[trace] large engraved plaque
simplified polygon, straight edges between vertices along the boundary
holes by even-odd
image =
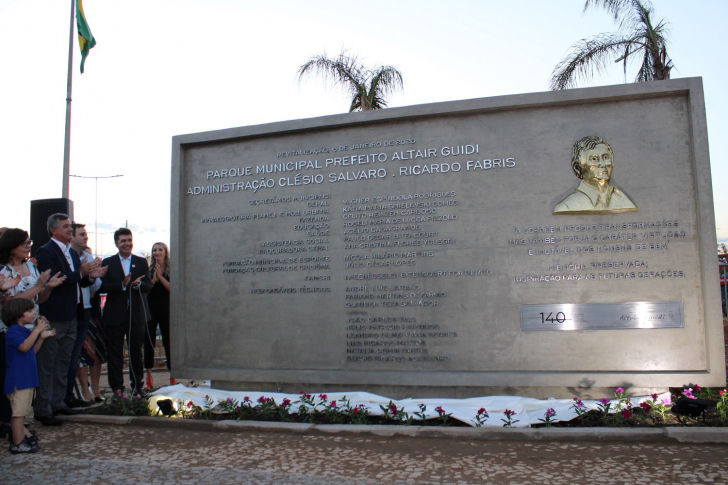
[[[685,80],[452,102],[278,123],[174,137],[173,164],[173,358],[176,376],[298,391],[304,388],[387,391],[402,388],[437,388],[441,395],[498,386],[545,387],[633,385],[642,387],[723,382],[724,375],[711,184],[700,79]],[[613,309],[625,302],[644,302],[679,313],[680,325],[600,326],[600,331],[536,332],[520,309],[553,308],[566,302],[579,306],[593,323],[593,304]],[[572,171],[573,146],[586,137],[600,137],[585,149],[595,161],[581,164],[594,172],[581,180],[597,190],[572,197],[577,182]],[[587,198],[594,211],[574,204],[575,198]]]

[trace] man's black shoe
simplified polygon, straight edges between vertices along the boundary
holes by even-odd
[[[54,415],[60,415],[58,414],[65,415],[75,415],[80,414],[83,412],[82,411],[66,407],[58,410],[54,412]]]
[[[95,403],[92,401],[86,401],[73,397],[74,398],[64,400],[64,401],[69,408],[85,407],[89,407]]]
[[[53,416],[35,416],[34,419],[39,422],[45,426],[58,426],[63,425],[64,421]]]

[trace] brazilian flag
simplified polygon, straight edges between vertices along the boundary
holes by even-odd
[[[96,42],[87,23],[83,9],[82,0],[77,0],[76,7],[76,15],[78,35],[79,45],[82,57],[80,67],[80,72],[84,73],[84,64],[90,49],[96,45]]]

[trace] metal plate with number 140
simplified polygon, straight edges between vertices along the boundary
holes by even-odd
[[[556,330],[593,330],[626,329],[684,328],[682,301],[667,301],[665,302],[635,302],[584,304],[555,304],[521,305],[521,331]]]

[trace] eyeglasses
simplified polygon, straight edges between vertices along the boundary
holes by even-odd
[[[32,246],[33,242],[33,240],[31,239],[29,239],[22,244],[25,246]]]

